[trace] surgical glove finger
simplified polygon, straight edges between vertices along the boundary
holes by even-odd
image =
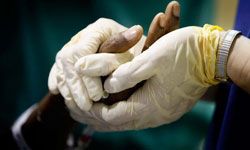
[[[98,118],[99,118],[103,119],[106,123],[107,124],[114,126],[118,126],[126,123],[135,121],[141,119],[141,115],[138,114],[143,113],[145,114],[146,110],[148,110],[148,107],[154,105],[150,102],[152,101],[145,101],[142,99],[137,98],[141,96],[142,96],[142,92],[140,88],[139,90],[135,92],[131,98],[126,101],[121,101],[114,104],[110,106],[100,103],[96,104],[93,105],[91,111],[90,109],[91,114],[92,114]]]
[[[65,74],[65,80],[67,85],[70,90],[72,96],[79,108],[84,111],[88,111],[91,107],[92,106],[92,102],[89,97],[85,86],[84,86],[83,82],[76,72],[71,68],[73,68],[73,64],[71,64],[65,60],[62,60],[63,70]]]
[[[82,81],[83,81],[87,91],[88,91],[89,98],[94,101],[96,101],[100,100],[103,95],[103,91],[101,79],[98,77],[82,76],[81,79],[82,77]]]
[[[157,67],[155,66],[157,65],[152,62],[151,63],[150,57],[152,57],[152,50],[147,50],[133,59],[132,61],[124,64],[117,68],[106,80],[104,84],[104,89],[109,93],[116,93],[132,87],[136,85],[138,83],[144,80],[146,80],[153,76],[156,72]]]
[[[78,115],[82,115],[83,112],[80,109],[76,104],[74,100],[73,100],[69,89],[66,84],[64,74],[63,76],[59,74],[58,75],[57,77],[58,81],[64,81],[62,82],[58,82],[60,83],[60,87],[59,85],[58,88],[61,94],[64,98],[64,100],[65,104],[70,111],[70,112],[74,112],[73,113]]]
[[[126,53],[110,54],[106,53],[94,54],[83,57],[78,60],[75,65],[75,68],[79,74],[90,76],[105,76],[109,74],[116,69],[120,65],[129,61],[133,58],[133,55],[129,52],[124,52]]]

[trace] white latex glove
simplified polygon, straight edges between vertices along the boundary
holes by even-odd
[[[105,82],[104,86],[106,91],[110,93],[115,93],[134,86],[141,81],[146,80],[144,86],[139,89],[126,101],[119,102],[111,106],[107,106],[103,104],[94,104],[93,108],[90,112],[95,119],[103,122],[99,124],[92,121],[89,122],[96,130],[103,131],[130,130],[135,129],[140,129],[157,126],[175,121],[192,108],[197,101],[206,91],[208,87],[219,83],[214,79],[215,73],[216,52],[220,39],[222,28],[215,26],[205,25],[203,28],[199,27],[187,27],[176,30],[164,36],[154,43],[148,50],[137,56],[131,61],[120,66],[112,74]],[[100,76],[103,69],[99,64],[95,64],[90,62],[103,57],[98,54],[95,54],[84,57],[85,61],[80,61],[82,62],[75,67],[85,75],[93,76]],[[84,122],[83,118],[78,118],[78,121]],[[109,61],[106,65],[110,65],[114,62]],[[92,65],[85,65],[87,64],[94,64]]]
[[[103,90],[101,81],[99,77],[80,76],[74,68],[75,63],[81,58],[90,54],[96,53],[100,45],[107,39],[111,36],[115,34],[119,33],[127,29],[127,28],[110,19],[101,18],[78,33],[59,51],[56,57],[56,61],[51,70],[49,77],[48,84],[50,92],[54,94],[58,94],[60,90],[60,92],[65,99],[65,103],[71,112],[82,116],[83,111],[87,111],[91,108],[93,101],[98,101],[103,95]],[[110,60],[119,59],[119,62],[122,63],[126,62],[132,59],[134,55],[140,53],[140,48],[135,48],[136,46],[127,51],[127,52],[115,55],[113,54],[100,54],[103,55],[108,56]],[[108,67],[113,68],[117,66],[110,66]],[[103,61],[101,59],[97,61]]]

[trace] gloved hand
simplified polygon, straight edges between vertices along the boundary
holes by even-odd
[[[127,29],[127,28],[110,19],[101,18],[78,33],[59,51],[56,57],[56,61],[51,70],[49,77],[48,83],[50,92],[54,94],[58,94],[60,90],[60,92],[65,99],[65,103],[71,112],[79,115],[85,113],[82,111],[87,111],[91,109],[93,101],[98,101],[103,95],[103,90],[101,81],[99,77],[80,76],[74,68],[75,63],[81,58],[90,54],[96,53],[101,44],[107,39],[113,35],[121,32]],[[133,56],[140,53],[141,47],[134,46],[128,51],[124,53],[120,53],[116,55],[112,54],[99,54],[104,55],[110,59],[110,60],[114,60],[118,59],[120,64],[131,60]],[[133,38],[133,35],[128,35],[124,34],[126,39]],[[133,34],[133,32],[125,32],[129,33]],[[142,39],[139,43],[143,43]],[[115,66],[109,66],[111,68]],[[102,61],[102,59],[97,61]],[[133,28],[130,29],[133,30]]]
[[[139,89],[126,101],[119,102],[111,106],[107,106],[102,104],[95,104],[90,112],[97,120],[102,120],[101,124],[93,122],[89,122],[96,130],[103,131],[129,130],[136,129],[140,129],[157,126],[175,121],[192,108],[197,101],[206,91],[208,87],[216,84],[220,81],[215,80],[215,74],[216,54],[219,42],[223,33],[221,27],[206,25],[203,28],[199,27],[187,27],[176,30],[164,36],[155,42],[148,50],[137,56],[130,62],[120,65],[105,82],[104,87],[107,92],[111,93],[115,93],[131,87],[144,80],[148,81]],[[100,54],[93,54],[82,58],[82,61],[77,63],[76,67],[78,71],[85,75],[95,77],[108,74],[100,64],[91,62],[97,62],[96,59],[100,59],[104,60]],[[105,61],[103,65],[111,65],[118,61]],[[77,120],[83,122],[81,117]]]

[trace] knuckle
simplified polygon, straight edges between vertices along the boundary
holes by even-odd
[[[100,18],[95,22],[100,23],[111,21],[111,19],[106,18],[102,17]]]
[[[56,60],[59,60],[63,58],[63,53],[61,49],[56,55]]]

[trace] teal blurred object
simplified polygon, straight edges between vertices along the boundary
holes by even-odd
[[[62,0],[14,0],[3,2],[0,7],[4,11],[2,19],[0,64],[1,66],[1,77],[3,85],[1,85],[0,118],[0,126],[10,126],[17,116],[31,105],[39,101],[48,92],[47,83],[48,75],[56,54],[65,43],[75,34],[89,24],[101,17],[111,18],[128,27],[138,23],[143,26],[146,33],[153,16],[157,13],[165,10],[165,6],[169,1],[163,0],[149,1],[139,0],[135,1],[131,0],[111,0],[107,1],[95,0],[76,0],[72,1]],[[173,150],[178,149],[198,149],[205,137],[207,130],[213,111],[214,103],[203,102],[199,102],[191,112],[187,114],[180,120],[172,124],[159,127],[154,129],[150,129],[139,131],[112,133],[96,133],[94,137],[94,142],[90,145],[90,149],[97,149],[101,147],[112,149],[169,149]],[[181,8],[181,26],[196,25],[201,26],[206,23],[213,23],[213,1],[209,0],[180,0]]]

